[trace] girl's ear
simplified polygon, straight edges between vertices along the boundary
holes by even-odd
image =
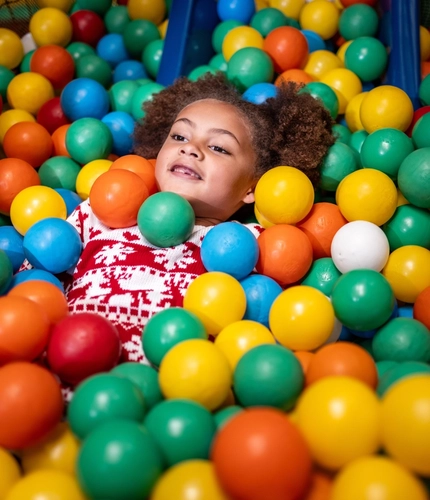
[[[254,203],[255,199],[254,195],[255,187],[256,186],[251,186],[246,193],[245,197],[241,200],[246,204]]]

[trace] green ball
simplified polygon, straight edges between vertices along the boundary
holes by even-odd
[[[142,62],[148,74],[154,78],[156,78],[160,66],[163,53],[164,43],[164,39],[158,39],[148,43],[143,51],[142,56]]]
[[[236,405],[232,405],[222,409],[218,411],[214,414],[214,418],[216,426],[218,431],[235,415],[243,411],[242,407]]]
[[[83,439],[101,424],[119,418],[133,420],[139,422],[143,420],[145,412],[145,402],[142,393],[136,385],[125,378],[107,373],[101,373],[88,378],[78,385],[68,408],[68,420],[71,430],[78,438]]]
[[[339,278],[334,286],[331,298],[336,317],[345,327],[355,330],[362,331],[366,331],[378,328],[386,322],[390,317],[394,308],[395,302],[394,294],[390,285],[384,276],[376,271],[368,269],[351,270],[344,274]]]
[[[186,460],[199,459],[208,459],[212,442],[216,431],[215,421],[211,413],[202,405],[190,400],[167,400],[160,403],[150,411],[144,422],[146,428],[161,450],[165,463],[169,467]]]
[[[4,66],[0,65],[0,94],[4,102],[7,100],[7,88],[11,80],[15,77],[15,73],[9,69]]]
[[[420,100],[423,105],[423,106],[430,105],[430,75],[427,75],[421,82],[419,88],[419,96]]]
[[[96,55],[94,48],[87,44],[82,42],[73,42],[67,46],[66,49],[72,56],[72,57],[74,59],[75,65],[79,59],[84,56],[89,55]]]
[[[131,421],[117,419],[103,424],[91,433],[85,440],[80,448],[77,459],[77,475],[79,483],[87,497],[93,499],[117,499],[138,500],[147,498],[163,471],[164,465],[160,451],[153,439],[142,425]]]
[[[135,362],[125,362],[127,363],[122,363],[113,368],[110,373],[128,379],[138,387],[143,395],[145,403],[145,406],[148,411],[164,399],[159,385],[158,372],[150,366]]]
[[[343,10],[339,20],[339,34],[346,40],[352,40],[365,36],[374,37],[377,33],[379,20],[376,10],[365,4],[355,4]]]
[[[352,41],[345,53],[345,67],[353,72],[364,82],[370,82],[377,79],[382,76],[386,68],[388,60],[387,49],[377,38],[366,36],[362,36]]]
[[[348,144],[355,154],[357,162],[358,168],[362,168],[361,159],[361,152],[362,146],[364,142],[369,135],[367,131],[363,130],[359,130],[351,134]]]
[[[273,63],[269,55],[261,49],[253,47],[247,47],[239,50],[233,54],[228,63],[227,72],[227,78],[237,87],[240,92],[243,92],[253,85],[259,83],[267,82],[268,83],[272,82],[274,73]]]
[[[403,132],[397,129],[391,128],[384,128],[373,132],[365,138],[360,151],[360,157],[363,168],[370,168],[379,170],[388,175],[392,180],[396,181],[399,168],[402,162],[408,155],[414,151],[414,147],[410,138]]]
[[[142,341],[143,349],[147,358],[154,366],[159,367],[166,353],[173,347],[184,340],[195,339],[200,339],[207,340],[208,335],[202,322],[195,314],[180,307],[171,307],[160,311],[152,316],[145,327],[142,336]]]
[[[0,213],[0,227],[7,226],[11,226],[12,224],[9,216]]]
[[[145,238],[153,245],[157,247],[170,247],[178,245],[186,241],[192,233],[195,223],[195,215],[192,206],[184,197],[172,192],[159,192],[147,198],[139,209],[137,223],[140,231]]]
[[[395,363],[391,369],[389,369],[383,373],[379,380],[377,388],[377,393],[381,398],[387,391],[387,390],[397,382],[409,376],[420,374],[430,374],[430,365],[426,363],[414,361],[405,361],[407,362]],[[378,364],[383,362],[379,361]]]
[[[110,87],[112,80],[112,69],[109,63],[104,59],[94,54],[88,54],[90,55],[85,55],[79,58],[76,63],[76,78],[89,78],[97,81],[106,88]]]
[[[327,296],[331,295],[334,286],[341,274],[334,264],[332,258],[321,258],[314,261],[310,269],[301,283],[303,285],[310,286],[319,290]]]
[[[4,295],[8,290],[12,280],[13,274],[13,267],[11,262],[8,256],[4,250],[0,249],[0,295]]]
[[[120,5],[116,6],[112,6],[106,13],[104,20],[105,25],[108,33],[114,33],[123,34],[126,27],[131,21],[131,20],[128,14],[128,8],[124,5]]]
[[[267,7],[269,8],[264,8],[255,13],[251,19],[250,26],[258,31],[264,38],[273,30],[279,27],[286,26],[287,24],[287,17],[281,11],[276,8]]]
[[[421,361],[426,363],[430,361],[430,333],[427,327],[417,320],[409,318],[394,318],[378,330],[372,341],[372,347],[376,360],[391,360],[399,362],[406,361]]]
[[[54,156],[45,161],[39,168],[38,172],[40,179],[42,185],[53,188],[64,188],[76,192],[76,179],[81,169],[80,165],[70,158],[63,156]]]
[[[109,128],[102,122],[95,118],[88,117],[79,119],[71,124],[66,133],[66,137],[65,141],[67,150],[72,158],[77,162],[83,165],[94,160],[107,158],[111,152],[113,140]]]
[[[398,176],[398,185],[401,192],[408,201],[417,207],[430,209],[430,148],[423,148],[415,151],[408,155],[402,163],[399,169]]]
[[[212,34],[212,47],[216,53],[222,53],[222,46],[224,39],[228,32],[235,28],[243,25],[243,23],[233,19],[232,19],[221,22],[217,25],[214,30]]]
[[[146,46],[151,42],[160,39],[160,34],[156,25],[151,21],[144,19],[137,19],[130,22],[125,28],[123,34],[124,45],[129,53],[133,58],[140,59]]]
[[[319,82],[310,82],[303,87],[298,93],[308,93],[316,99],[321,101],[322,103],[330,113],[331,117],[335,120],[338,115],[339,107],[339,102],[336,94],[333,89],[326,84]],[[349,130],[341,125],[338,126],[345,128],[350,134]]]
[[[133,96],[139,87],[139,85],[136,81],[130,80],[122,80],[112,85],[108,92],[109,93],[110,105],[112,111],[123,111],[131,114]]]
[[[36,50],[31,50],[25,54],[20,64],[19,70],[20,68],[20,73],[30,72],[31,70],[30,65],[32,56],[35,51]]]
[[[245,407],[256,406],[270,406],[286,411],[293,407],[304,386],[304,374],[300,363],[292,351],[282,346],[269,344],[255,347],[245,353],[239,361],[234,372],[234,380],[233,384],[234,392],[241,405]]]
[[[321,164],[320,171],[320,181],[319,186],[323,189],[329,191],[335,191],[340,183],[345,177],[358,169],[356,156],[350,147],[341,142],[335,142],[329,149]]]
[[[382,228],[388,239],[391,252],[403,246],[410,245],[415,245],[430,249],[430,211],[407,204],[398,207],[392,217]]]
[[[103,17],[107,12],[110,8],[112,4],[112,0],[79,0],[79,4],[81,9],[85,10],[89,10],[94,12],[100,16]]]
[[[159,92],[164,89],[164,86],[160,84],[153,82],[149,82],[151,83],[146,83],[138,87],[134,93],[131,102],[131,113],[134,119],[137,121],[144,117],[145,113],[143,109],[143,106],[146,101],[152,100],[154,94]]]
[[[381,360],[383,361],[377,361],[375,364],[377,369],[378,377],[379,382],[383,376],[389,371],[398,365],[398,363],[394,361],[390,360]]]
[[[301,26],[298,20],[295,19],[290,17],[286,16],[287,22],[287,26],[293,27],[297,29],[301,30]]]
[[[416,122],[413,128],[412,133],[412,139],[416,149],[430,147],[430,136],[429,132],[430,122],[430,114],[426,113]]]
[[[224,57],[221,53],[220,53],[214,56],[210,59],[209,64],[210,67],[222,72],[226,73],[228,66],[228,64]]]
[[[340,142],[349,145],[349,143],[352,133],[346,126],[339,124],[335,124],[332,128],[333,134],[336,140],[336,142]]]
[[[208,65],[200,65],[202,66],[198,66],[191,71],[188,76],[188,79],[192,81],[196,81],[201,77],[209,73],[214,74],[218,73],[216,69]]]

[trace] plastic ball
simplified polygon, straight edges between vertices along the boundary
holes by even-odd
[[[7,494],[16,482],[20,479],[21,475],[21,471],[17,461],[11,453],[4,449],[0,447],[0,463],[2,474],[0,480],[0,493],[4,499],[7,495]]]
[[[274,300],[282,291],[281,286],[273,279],[263,275],[257,274],[251,274],[251,275],[243,279],[240,283],[245,292],[246,298],[246,308],[244,316],[244,319],[257,322],[267,327],[269,326],[269,312]]]
[[[339,34],[346,40],[353,40],[362,37],[372,37],[377,34],[378,26],[378,15],[375,9],[363,3],[363,4],[352,5],[343,10],[340,16],[339,23]]]
[[[384,72],[386,68],[388,57],[386,47],[376,38],[366,36],[362,36],[355,39],[348,47],[345,53],[345,67],[353,72],[364,82],[373,81],[380,77]]]
[[[280,11],[286,16],[295,20],[299,20],[299,15],[301,10],[305,4],[305,0],[271,0],[264,2],[269,4],[271,8],[275,8]]]
[[[113,163],[109,160],[93,160],[83,166],[77,177],[76,182],[76,190],[81,199],[84,200],[88,198],[90,194],[93,185],[99,176],[109,171],[110,167]]]
[[[426,147],[413,152],[406,157],[401,164],[398,173],[398,181],[399,189],[408,201],[414,205],[421,208],[430,208],[430,148]]]
[[[429,121],[430,115],[424,114],[415,124],[413,127],[411,136],[416,149],[425,148],[430,146],[430,142],[428,139],[426,132],[428,128],[430,122]]]
[[[122,34],[126,50],[132,57],[140,59],[145,48],[152,41],[160,39],[160,35],[156,25],[148,19],[135,19],[127,24]]]
[[[413,105],[408,95],[400,88],[388,85],[382,85],[369,91],[363,100],[360,110],[360,115],[361,121],[366,131],[370,133],[383,128],[394,128],[403,131],[407,130],[413,117]]]
[[[110,0],[81,0],[80,2],[80,6],[85,9],[88,9],[95,12],[101,16],[104,16],[108,11],[111,6],[111,4]]]
[[[133,96],[136,91],[139,87],[138,83],[134,81],[129,80],[125,80],[120,82],[113,84],[109,90],[109,94],[111,109],[114,111],[122,111],[131,114],[131,104]]]
[[[42,105],[37,114],[37,122],[41,125],[51,134],[61,126],[70,123],[68,119],[65,115],[61,107],[60,101],[60,97],[54,97]]]
[[[267,37],[267,35],[275,29],[283,26],[287,25],[287,17],[278,9],[270,7],[265,8],[257,11],[252,17],[249,23],[244,23],[249,25],[261,33],[263,37]]]
[[[27,111],[19,109],[10,109],[0,114],[0,144],[2,144],[5,135],[8,129],[15,124],[21,122],[36,122],[34,116]]]
[[[103,87],[107,89],[112,85],[112,68],[108,62],[97,55],[93,54],[89,54],[81,57],[79,59],[76,63],[76,78],[84,78],[93,80],[99,83]]]
[[[302,92],[308,93],[316,99],[319,99],[329,112],[334,120],[338,115],[339,106],[339,102],[337,96],[335,92],[332,88],[325,84],[320,82],[309,82],[299,91]]]
[[[328,257],[324,258],[320,258],[314,261],[309,271],[301,282],[301,284],[315,288],[323,293],[328,297],[330,297],[334,286],[341,274],[335,265],[332,259]]]
[[[30,281],[38,280],[45,281],[51,283],[57,287],[64,294],[64,287],[61,281],[55,276],[50,272],[39,269],[31,269],[22,271],[14,275],[11,285],[11,289],[12,289],[19,284]]]
[[[131,152],[133,145],[133,133],[135,125],[135,121],[130,114],[120,111],[116,111],[109,113],[102,118],[102,122],[107,125],[111,133],[113,141],[112,148],[112,152],[120,156],[126,155]]]
[[[234,20],[238,21],[243,24],[249,24],[252,17],[255,12],[255,4],[253,0],[243,0],[239,2],[231,2],[231,0],[220,0],[217,5],[217,12],[219,17],[221,21]]]
[[[236,51],[231,57],[228,63],[227,72],[227,78],[242,92],[246,91],[252,85],[264,82],[270,83],[273,79],[273,64],[271,59],[267,53],[261,49],[254,47],[245,47]]]
[[[0,249],[0,295],[2,295],[8,290],[11,283],[12,282],[13,270],[12,262],[4,250]]]
[[[228,32],[235,28],[243,25],[244,24],[236,20],[231,19],[229,20],[220,22],[215,28],[212,35],[212,46],[214,50],[218,54],[222,52],[222,46],[224,39]],[[260,31],[256,27],[252,26],[255,30]]]
[[[215,438],[212,450],[212,458],[218,479],[223,489],[229,496],[246,500],[250,500],[257,497],[280,498],[295,500],[303,497],[310,483],[311,467],[311,460],[308,447],[300,432],[290,421],[285,414],[276,409],[268,408],[251,408],[244,412],[241,412],[234,416],[220,429]]]
[[[374,223],[378,226],[381,226],[389,220],[395,212],[397,203],[397,192],[396,187],[392,180],[384,173],[374,169],[361,169],[350,174],[341,181],[336,192],[336,200],[342,214],[348,221],[362,220]]]
[[[358,169],[359,166],[354,152],[351,147],[339,141],[333,144],[328,150],[321,164],[321,172],[319,185],[323,189],[329,191],[336,191],[341,181],[350,174]]]
[[[63,410],[63,400],[58,382],[49,371],[35,364],[24,362],[13,362],[0,368],[0,392],[2,403],[0,411],[0,445],[12,449],[22,449],[35,444],[46,436],[61,421]],[[31,417],[30,419],[28,411],[32,407]]]
[[[360,115],[360,110],[362,102],[367,92],[361,92],[352,98],[346,107],[345,112],[344,118],[347,125],[351,132],[362,131],[364,127],[361,122]]]
[[[59,188],[55,188],[54,190],[60,194],[64,201],[66,205],[67,213],[67,217],[73,213],[73,212],[76,208],[82,201],[82,200],[76,192],[67,189]]]
[[[119,63],[115,68],[113,75],[113,80],[115,83],[124,80],[136,80],[140,78],[147,78],[147,74],[143,65],[139,61],[131,60],[126,60]]]
[[[343,66],[343,63],[338,56],[329,51],[325,49],[321,49],[310,53],[305,66],[304,70],[316,80],[320,80],[323,76],[332,70],[344,67]]]
[[[163,471],[164,465],[162,456],[155,442],[146,429],[137,422],[117,419],[111,422],[107,422],[95,429],[85,440],[80,449],[77,462],[77,473],[80,485],[87,496],[91,498],[146,498],[149,494]]]
[[[52,155],[53,149],[53,145],[51,137],[49,133],[43,126],[38,123],[30,122],[20,122],[9,128],[4,137],[3,142],[3,149],[7,156],[11,158],[17,158],[25,161],[33,167],[38,167],[48,159]]]
[[[16,108],[22,111],[26,111],[34,115],[36,115],[43,104],[54,97],[54,91],[52,86],[48,79],[37,73],[28,72],[16,75],[10,83],[7,89],[7,100],[12,108]]]
[[[105,35],[98,41],[96,49],[97,55],[98,55],[105,60],[114,68],[121,62],[131,58],[126,49],[122,35],[117,33],[110,33]]]
[[[124,5],[111,6],[109,1],[109,8],[104,16],[104,21],[106,28],[109,33],[118,33],[123,34],[125,28],[131,21],[129,17],[127,7]]]
[[[163,39],[157,39],[159,40],[154,40],[148,43],[144,49],[142,55],[142,61],[145,68],[147,72],[154,80],[157,76],[161,62],[162,56],[163,55],[164,41]]]
[[[71,41],[72,35],[72,22],[66,13],[58,9],[50,7],[46,7],[40,9],[31,16],[29,27],[30,32],[37,46],[52,45],[58,45],[64,48]]]
[[[391,252],[403,246],[410,245],[415,245],[430,249],[430,213],[426,210],[407,204],[397,207],[396,211],[392,218],[382,227],[389,241]]]
[[[222,352],[217,347],[207,340],[193,339],[184,341],[174,346],[164,357],[159,368],[159,380],[162,393],[167,399],[186,398],[201,404],[210,410],[217,409],[226,398],[231,384],[231,370],[227,360]]]
[[[0,228],[0,249],[5,252],[12,265],[13,273],[16,273],[25,259],[23,248],[23,238],[13,226],[4,226]]]
[[[309,52],[310,53],[314,52],[318,50],[325,50],[326,48],[326,44],[322,37],[314,31],[310,30],[301,30],[303,35],[305,36],[308,44]]]
[[[51,137],[53,142],[54,148],[54,156],[65,156],[70,158],[70,154],[67,150],[65,141],[67,132],[70,127],[70,123],[58,127],[53,133]]]
[[[277,341],[285,347],[294,350],[313,350],[324,344],[332,332],[335,321],[333,308],[327,297],[320,291],[312,287],[302,285],[289,288],[281,293],[275,300],[270,311],[269,320],[270,328]]]
[[[72,158],[79,163],[84,164],[97,160],[104,159],[111,153],[113,142],[113,138],[108,126],[97,118],[80,118],[73,122],[67,130],[65,141],[67,150]]]
[[[305,36],[296,28],[288,26],[281,26],[271,31],[264,40],[263,50],[269,54],[273,62],[275,71],[278,73],[294,68],[300,68],[304,67],[309,52],[307,42]]]
[[[333,3],[322,0],[314,0],[313,2],[305,4],[301,10],[299,19],[301,27],[304,29],[311,30],[315,32],[325,40],[329,39],[335,35],[338,29],[339,17],[339,10]]]
[[[422,323],[430,330],[430,308],[428,307],[430,303],[430,286],[420,292],[415,301],[413,309],[413,317]]]
[[[96,47],[97,43],[104,35],[106,31],[104,23],[101,17],[96,13],[90,10],[82,9],[71,14],[70,19],[73,29],[73,42],[84,43],[92,47]]]
[[[130,111],[132,115],[135,120],[139,120],[143,118],[145,114],[143,110],[143,104],[147,101],[152,99],[153,95],[163,90],[163,86],[155,82],[149,82],[138,87],[131,98],[130,107]]]
[[[76,64],[79,60],[81,58],[85,56],[90,54],[95,55],[95,51],[93,47],[92,47],[86,43],[82,42],[74,41],[67,46],[66,49],[72,56]],[[80,9],[79,13],[86,12],[90,11],[81,11]],[[73,14],[71,17],[72,18]]]
[[[110,170],[117,170],[115,169],[127,170],[136,174],[143,180],[148,189],[150,195],[154,194],[157,190],[154,167],[148,160],[140,156],[132,154],[133,155],[125,155],[115,160],[111,165]]]
[[[99,82],[89,78],[77,78],[66,85],[61,94],[61,105],[65,114],[71,121],[75,121],[79,119],[88,117],[100,119],[106,115],[109,109],[109,97],[107,92]]]
[[[11,70],[17,67],[21,62],[24,56],[23,47],[20,39],[18,35],[13,31],[9,29],[5,28],[0,28],[0,50],[1,54],[0,59],[0,65],[6,68]]]
[[[333,289],[332,296],[332,302],[335,313],[340,322],[348,328],[360,331],[365,331],[382,326],[390,317],[394,308],[394,294],[389,282],[381,273],[368,269],[356,269],[348,272],[342,275],[337,281]]]
[[[30,67],[31,71],[41,74],[50,81],[54,89],[59,90],[72,80],[74,75],[75,67],[74,61],[70,53],[64,48],[57,45],[44,45],[44,46],[37,48],[31,58]]]
[[[350,70],[345,68],[337,68],[327,72],[321,77],[320,81],[330,86],[335,92],[339,101],[339,114],[344,114],[348,104],[352,99],[354,97],[362,92],[362,84],[358,76]],[[325,0],[316,0],[319,1],[324,1],[326,4]]]
[[[162,22],[166,14],[166,3],[162,0],[130,0],[127,5],[129,15],[132,20],[139,19],[146,19],[152,22],[157,25]]]
[[[286,224],[278,224],[266,229],[259,237],[257,241],[260,250],[256,268],[257,272],[270,277],[276,281],[282,286],[292,284],[300,280],[308,271],[312,263],[312,246],[308,238],[304,232],[294,226]]]
[[[42,185],[54,188],[62,188],[71,191],[75,191],[76,187],[76,179],[81,169],[80,165],[70,158],[63,156],[54,156],[43,163],[38,171]]]
[[[223,40],[222,45],[222,53],[226,61],[228,62],[233,54],[239,50],[246,47],[255,47],[263,50],[264,42],[262,35],[254,28],[247,26],[239,26],[228,31]]]
[[[414,361],[409,361],[398,363],[391,360],[387,360],[383,361],[378,361],[377,364],[379,366],[383,363],[392,363],[385,371],[380,374],[377,392],[380,397],[383,397],[388,390],[400,381],[406,378],[413,376],[425,374],[426,375],[430,374],[430,365],[426,363]]]

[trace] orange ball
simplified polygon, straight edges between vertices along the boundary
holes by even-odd
[[[74,78],[75,66],[74,60],[70,53],[64,48],[58,45],[44,45],[44,46],[37,48],[31,57],[30,64],[30,70],[40,74],[47,78],[56,90],[60,90]]]
[[[308,44],[306,38],[299,29],[288,26],[284,26],[273,29],[266,37],[263,44],[263,50],[269,54],[273,62],[275,71],[281,73],[289,69],[298,68],[303,68],[309,54]]]
[[[295,351],[294,354],[299,361],[303,371],[305,375],[309,367],[311,361],[314,355],[314,353],[310,351]]]
[[[314,81],[314,78],[305,71],[301,69],[289,69],[280,74],[276,79],[274,83],[278,87],[287,82],[290,81],[294,82],[298,84],[306,84]]]
[[[59,384],[52,374],[47,370],[35,364],[26,362],[15,362],[0,368],[0,446],[10,449],[23,449],[37,443],[51,432],[61,420],[64,404]]]
[[[121,228],[133,226],[137,223],[137,218],[138,212],[142,204],[149,196],[148,188],[142,179],[136,174],[130,171],[122,169],[116,169],[107,171],[98,177],[91,188],[89,196],[92,209],[97,218],[104,224],[112,228]]]
[[[10,127],[4,136],[3,145],[4,152],[8,157],[19,158],[27,162],[34,167],[38,167],[48,159],[53,154],[53,142],[49,133],[43,126],[36,122],[19,122]]]
[[[35,303],[44,311],[48,318],[51,325],[54,325],[68,315],[68,304],[65,296],[57,286],[49,282],[40,280],[29,280],[18,284],[12,288],[8,295],[14,297],[23,297]]]
[[[282,411],[271,408],[250,408],[232,417],[219,431],[215,437],[212,447],[212,458],[218,480],[228,496],[242,500],[267,499],[298,500],[302,499],[310,483],[312,462],[309,449],[301,433]]]
[[[65,140],[67,131],[71,124],[65,124],[56,129],[53,133],[51,137],[53,142],[54,150],[54,156],[65,156],[70,158],[71,156],[68,151],[66,147]]]
[[[155,165],[149,160],[137,155],[132,154],[121,157],[115,160],[109,170],[118,169],[122,169],[130,171],[136,174],[143,180],[147,187],[150,195],[155,194],[157,190],[155,175]]]
[[[311,479],[311,484],[309,489],[306,495],[303,500],[330,500],[331,498],[332,485],[333,481],[331,477],[326,473],[319,470],[314,470]]]
[[[323,378],[331,376],[348,376],[359,380],[374,389],[376,388],[378,381],[378,376],[376,366],[374,360],[366,350],[359,346],[353,343],[340,341],[335,343],[326,345],[320,348],[314,355],[309,365],[306,375],[306,384],[309,385]]]
[[[31,361],[37,358],[45,350],[49,336],[49,329],[50,323],[47,315],[38,304],[24,297],[6,296],[0,297],[0,365],[15,361]]]
[[[308,238],[312,246],[313,252],[313,258],[317,259],[325,257],[331,257],[331,244],[334,237],[338,230],[348,222],[341,213],[337,205],[326,202],[320,202],[313,205],[312,209],[306,217],[296,225]]]
[[[266,275],[277,281],[281,286],[290,285],[299,281],[308,271],[312,263],[312,246],[307,236],[299,229],[291,225],[285,224],[277,224],[266,229],[259,237],[257,241],[259,248],[259,258],[256,267],[258,273]]]
[[[33,167],[26,161],[16,158],[6,158],[0,160],[0,213],[9,215],[12,202],[16,195],[25,188],[41,184],[39,176]]]
[[[418,295],[414,304],[413,311],[413,317],[417,320],[421,322],[430,330],[430,287],[427,287]]]

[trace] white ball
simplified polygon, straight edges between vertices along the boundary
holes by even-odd
[[[23,45],[24,54],[26,54],[31,51],[37,49],[37,46],[35,42],[31,33],[26,33],[21,39],[22,47]]]
[[[342,273],[357,269],[371,269],[380,272],[385,265],[388,259],[390,250],[388,240],[385,234],[381,228],[371,222],[358,220],[348,223],[339,229],[332,240],[331,249],[331,256],[336,267]]]

